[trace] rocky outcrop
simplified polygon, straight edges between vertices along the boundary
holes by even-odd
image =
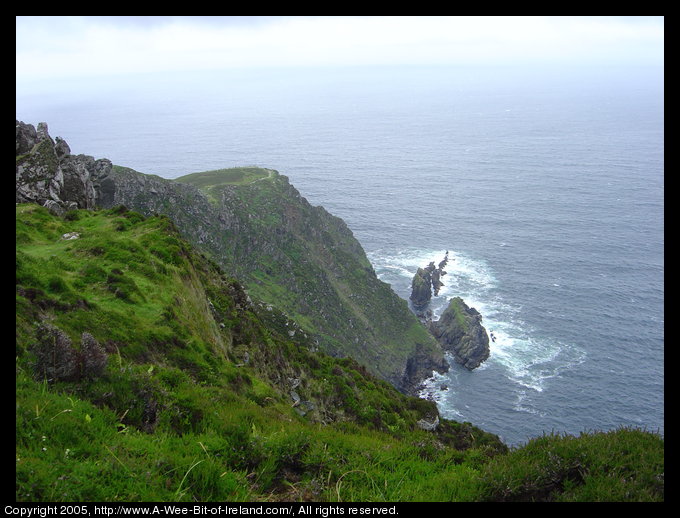
[[[449,364],[443,356],[435,356],[428,350],[421,346],[416,346],[415,352],[408,358],[403,379],[403,391],[408,394],[416,394],[422,387],[424,381],[432,376],[433,370],[442,373],[449,371]]]
[[[419,268],[412,279],[410,300],[413,311],[424,322],[430,320],[432,316],[429,306],[432,296],[438,296],[440,290],[444,285],[441,279],[447,273],[444,268],[448,262],[448,250],[443,260],[436,267],[433,260],[429,265],[424,268]]]
[[[46,123],[39,123],[37,130],[34,126],[16,120],[16,203],[33,202],[44,206],[56,214],[62,214],[67,210],[75,208],[93,209],[96,205],[98,181],[100,176],[108,174],[112,167],[111,161],[105,159],[95,160],[92,156],[82,155],[72,155],[68,144],[58,136],[56,141],[50,137]]]
[[[418,427],[424,430],[429,431],[434,431],[439,426],[440,420],[437,414],[431,422],[426,419],[422,419],[417,422]]]
[[[438,296],[441,289],[444,285],[441,279],[447,272],[443,270],[449,260],[448,252],[436,267],[434,261],[424,268],[419,268],[413,278],[410,299],[410,307],[423,324],[425,324],[444,350],[453,354],[456,362],[471,370],[477,367],[489,357],[489,339],[485,330],[481,323],[482,317],[476,309],[468,307],[459,296],[451,299],[447,308],[438,320],[433,320],[433,314],[430,308],[430,302],[433,295]],[[424,363],[421,368],[425,369],[429,367]]]
[[[47,134],[46,126],[43,122],[39,125],[40,133],[32,126],[16,121],[16,202],[35,202],[43,206],[48,201],[61,202],[60,194],[63,186],[63,173],[59,165],[59,161],[54,148],[54,143]]]
[[[418,268],[418,269],[412,280],[410,300],[415,313],[418,315],[424,314],[430,302],[432,295],[432,288],[431,290],[432,281],[431,272],[424,268]]]
[[[429,322],[429,328],[432,333],[446,351],[453,353],[456,362],[471,370],[477,367],[489,357],[489,339],[485,329],[481,324],[482,316],[476,309],[468,307],[460,297],[454,297],[450,302],[448,307],[442,314],[439,320]]]

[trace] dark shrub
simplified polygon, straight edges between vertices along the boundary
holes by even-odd
[[[79,373],[79,360],[77,351],[72,346],[71,339],[62,331],[56,327],[47,323],[43,323],[38,327],[37,334],[38,342],[33,349],[36,359],[34,367],[36,373],[39,377],[54,381],[59,380],[63,380],[75,378]]]
[[[89,332],[83,332],[81,341],[82,374],[87,377],[93,378],[101,376],[105,370],[108,358],[106,353],[103,348],[94,338]]]
[[[79,351],[73,347],[70,337],[60,329],[48,323],[44,323],[39,326],[36,334],[38,341],[32,350],[36,357],[34,368],[36,375],[40,378],[44,378],[50,381],[71,380],[79,379],[83,376],[93,378],[101,376],[105,370],[108,359],[106,352],[90,333],[84,332],[81,339],[81,350]]]

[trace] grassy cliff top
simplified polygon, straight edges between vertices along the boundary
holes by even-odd
[[[208,171],[189,174],[175,179],[175,181],[192,185],[204,191],[210,196],[214,189],[230,185],[247,185],[257,181],[266,179],[278,174],[276,171],[257,167],[235,167]]]

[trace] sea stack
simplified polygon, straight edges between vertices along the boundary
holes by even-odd
[[[438,296],[440,290],[444,285],[441,279],[447,272],[443,269],[448,262],[448,250],[445,257],[436,267],[433,260],[424,268],[418,268],[418,269],[412,280],[410,300],[412,309],[417,316],[424,322],[431,319],[431,313],[429,306],[432,295]]]
[[[476,368],[489,357],[490,352],[488,335],[485,329],[481,324],[482,316],[477,310],[466,305],[460,297],[453,297],[438,321],[430,321],[428,326],[431,332],[440,343],[445,351],[453,353],[456,362],[471,370]]]

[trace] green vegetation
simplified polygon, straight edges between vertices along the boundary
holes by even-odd
[[[455,297],[450,300],[447,310],[453,313],[455,320],[462,332],[466,332],[469,330],[469,326],[468,321],[466,317],[466,313],[463,300],[459,297]]]
[[[663,500],[663,440],[654,434],[629,429],[575,437],[545,436],[511,451],[494,436],[466,423],[442,420],[434,431],[424,431],[417,422],[437,417],[434,403],[403,395],[352,358],[335,359],[317,350],[315,338],[275,306],[248,295],[239,282],[181,238],[174,224],[165,216],[145,217],[121,207],[99,211],[71,211],[60,219],[37,205],[21,204],[16,209],[16,501],[334,501]],[[344,291],[343,295],[359,308],[362,302]]]
[[[663,501],[664,487],[664,441],[657,435],[633,429],[622,428],[613,432],[582,434],[578,437],[555,434],[547,435],[531,440],[524,446],[505,456],[496,457],[484,467],[484,499],[496,501]]]
[[[176,179],[178,182],[192,184],[199,188],[204,188],[208,187],[212,188],[224,185],[244,185],[260,179],[271,177],[274,171],[255,167],[237,167],[190,174]]]

